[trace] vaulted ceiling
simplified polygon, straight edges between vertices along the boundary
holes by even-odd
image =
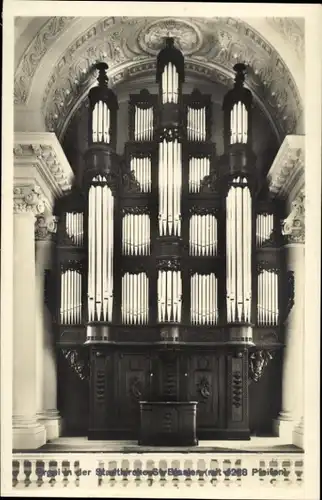
[[[95,79],[92,67],[97,60],[105,60],[109,65],[110,84],[116,88],[119,84],[139,77],[144,79],[154,74],[156,55],[162,46],[165,36],[172,36],[185,55],[187,74],[198,76],[231,87],[233,78],[233,65],[240,60],[248,65],[247,85],[253,93],[256,101],[275,125],[279,139],[290,133],[303,133],[304,47],[304,27],[299,18],[260,18],[240,19],[228,17],[201,18],[175,17],[64,17],[30,18],[18,17],[15,21],[16,42],[15,49],[15,75],[14,94],[16,115],[16,128],[22,127],[20,119],[25,111],[39,112],[34,122],[45,129],[56,132],[61,137],[69,121]]]

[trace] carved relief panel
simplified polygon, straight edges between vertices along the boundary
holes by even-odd
[[[189,376],[188,383],[188,396],[189,400],[198,402],[197,409],[197,428],[206,427],[213,427],[218,425],[219,417],[219,382],[221,374],[219,373],[220,367],[220,361],[218,356],[205,354],[200,353],[189,357],[189,365],[188,372]]]

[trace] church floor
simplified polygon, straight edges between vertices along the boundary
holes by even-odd
[[[289,444],[278,437],[262,437],[254,436],[248,441],[199,441],[198,446],[178,447],[164,447],[142,446],[138,445],[136,441],[124,440],[100,440],[94,441],[90,440],[86,437],[61,437],[48,442],[43,446],[37,450],[29,451],[35,453],[50,453],[54,452],[59,453],[71,453],[75,452],[88,453],[96,452],[119,453],[135,453],[158,452],[162,451],[166,452],[199,453],[237,453],[266,453],[270,453],[274,452],[281,453],[300,453],[302,450],[294,445]],[[14,450],[15,454],[21,450]],[[27,449],[22,451],[26,453]]]

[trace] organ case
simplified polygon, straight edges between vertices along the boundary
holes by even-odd
[[[282,300],[281,258],[278,251],[280,239],[278,218],[269,202],[260,203],[251,132],[252,97],[244,85],[245,65],[237,65],[235,86],[226,96],[223,104],[225,153],[218,159],[215,146],[211,141],[211,98],[195,89],[189,96],[183,93],[184,59],[171,38],[157,58],[158,96],[145,89],[129,96],[129,139],[122,157],[116,154],[116,122],[118,106],[116,96],[108,87],[105,63],[98,64],[98,86],[91,89],[89,96],[89,147],[86,153],[82,185],[61,205],[58,235],[58,264],[60,279],[58,289],[58,346],[86,346],[90,370],[89,395],[90,402],[88,436],[92,438],[135,438],[144,443],[196,443],[197,439],[232,438],[249,439],[248,406],[249,359],[259,346],[265,328],[275,331],[278,339],[285,305]],[[166,425],[167,435],[157,436],[144,413],[156,410],[155,419],[176,419]],[[272,342],[272,350],[280,344]],[[143,422],[149,423],[145,433]],[[187,424],[196,427],[187,431]]]

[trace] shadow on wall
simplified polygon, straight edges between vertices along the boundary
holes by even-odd
[[[62,436],[82,436],[87,435],[89,422],[89,384],[88,380],[81,380],[76,373],[70,366],[66,358],[62,354],[59,350],[58,357],[58,407],[62,420],[62,428],[61,430]]]
[[[275,351],[272,359],[266,367],[261,378],[257,383],[251,382],[249,386],[249,422],[251,434],[259,436],[269,435],[273,435],[273,419],[277,418],[281,408],[282,392],[282,349]]]

